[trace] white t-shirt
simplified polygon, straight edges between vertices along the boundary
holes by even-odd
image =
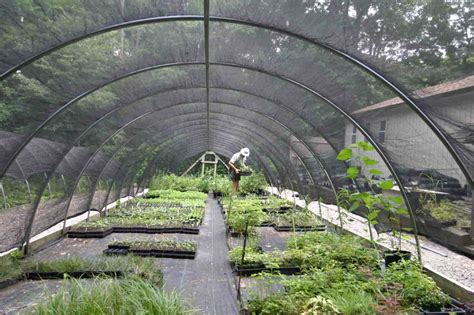
[[[234,164],[238,161],[243,163],[243,160],[244,156],[239,152],[238,152],[234,154],[231,158],[229,162]]]

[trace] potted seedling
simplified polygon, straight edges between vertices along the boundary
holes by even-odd
[[[244,164],[241,168],[239,173],[240,173],[241,176],[248,176],[252,175],[253,171],[250,166]]]

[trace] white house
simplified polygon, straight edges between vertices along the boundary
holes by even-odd
[[[458,179],[462,185],[466,185],[466,180],[449,153],[427,125],[422,121],[420,117],[397,97],[364,108],[351,113],[356,117],[368,125],[372,136],[376,137],[393,159],[405,167],[421,170],[434,169],[445,175]],[[461,80],[453,81],[429,87],[412,92],[425,110],[430,112],[430,117],[452,135],[456,135],[465,141],[461,142],[470,150],[474,150],[474,76],[470,76]],[[345,133],[345,145],[347,146],[358,141],[364,140],[364,136],[351,124],[346,124]],[[390,173],[386,167],[380,162],[380,168],[387,177]],[[374,153],[374,159],[381,159]]]

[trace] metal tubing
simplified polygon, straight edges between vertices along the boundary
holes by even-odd
[[[207,20],[215,22],[220,22],[244,25],[263,29],[284,34],[301,40],[324,49],[341,57],[379,79],[391,90],[403,100],[430,128],[433,132],[448,150],[467,179],[471,187],[474,187],[473,179],[468,169],[444,133],[439,128],[430,117],[426,115],[416,103],[414,99],[400,86],[393,81],[389,79],[380,72],[355,56],[336,47],[294,32],[277,27],[260,23],[231,18],[210,16],[206,17],[202,15],[184,15],[180,16],[175,16],[157,17],[133,20],[104,27],[95,31],[69,40],[49,49],[43,51],[9,69],[0,76],[0,81],[4,79],[26,65],[61,48],[82,40],[117,29],[139,25],[166,22],[189,21],[202,21]],[[0,175],[2,177],[8,166]]]

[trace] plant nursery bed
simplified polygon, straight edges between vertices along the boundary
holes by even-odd
[[[129,253],[132,253],[139,256],[146,256],[166,258],[181,258],[194,259],[195,257],[197,248],[195,242],[178,242],[170,240],[161,240],[159,241],[132,241],[116,242],[108,245],[108,249],[104,250],[104,254],[109,255],[125,255]]]
[[[67,232],[67,237],[72,238],[103,238],[113,233],[135,233],[158,234],[172,233],[183,234],[199,234],[199,227],[112,227],[106,230],[78,230],[74,229]]]
[[[119,277],[123,277],[125,273],[119,270],[83,270],[85,271],[62,272],[28,272],[24,273],[25,279],[30,280],[43,280],[64,279],[65,277],[80,278],[92,278],[100,276]]]
[[[184,259],[195,259],[196,251],[176,251],[153,249],[133,249],[113,248],[109,248],[102,251],[106,255],[126,255],[132,253],[138,256],[147,257],[167,258]]]
[[[246,277],[263,272],[278,272],[285,275],[292,275],[300,273],[301,271],[300,267],[296,266],[289,266],[274,268],[267,268],[261,265],[249,265],[242,267],[231,263],[232,268],[234,273]]]
[[[437,315],[463,314],[474,314],[474,309],[467,305],[451,297],[450,298],[450,304],[436,311],[428,310],[421,310],[422,314]]]
[[[273,227],[274,225],[274,223],[270,221],[265,221],[263,222],[258,225],[255,226],[259,227]]]
[[[67,237],[72,238],[102,238],[107,236],[114,232],[112,228],[106,229],[96,230],[98,229],[87,229],[79,228],[77,229],[73,229],[68,231],[66,235]]]
[[[450,307],[439,311],[422,311],[421,314],[426,315],[448,315],[463,314],[467,314],[466,311],[456,307]]]
[[[289,207],[281,207],[277,208],[262,208],[262,211],[268,213],[270,212],[275,213],[285,213],[289,212],[291,208]]]
[[[326,230],[326,226],[324,225],[318,225],[316,226],[294,226],[296,227],[290,226],[273,226],[276,231],[281,232],[290,232],[294,231],[298,232],[315,231],[324,231]]]

